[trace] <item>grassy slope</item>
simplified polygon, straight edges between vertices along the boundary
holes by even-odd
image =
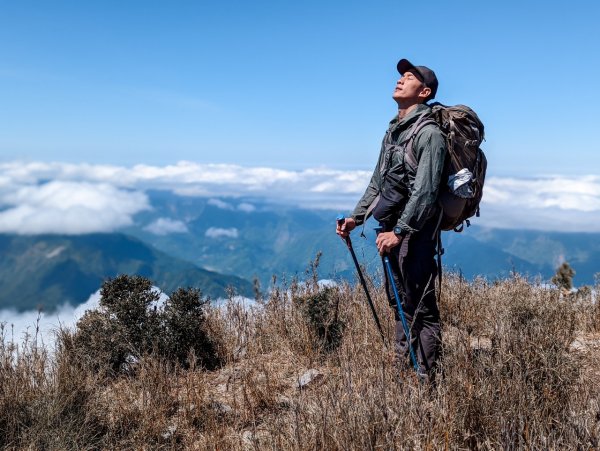
[[[329,353],[322,353],[299,307],[316,288],[310,284],[274,291],[265,305],[249,312],[234,304],[209,311],[209,328],[226,365],[212,373],[197,369],[173,371],[150,357],[140,360],[131,374],[108,380],[75,369],[74,351],[64,348],[55,361],[31,347],[15,361],[10,359],[6,345],[1,349],[0,432],[4,445],[19,448],[61,448],[252,449],[597,449],[600,438],[600,399],[597,388],[600,384],[600,309],[587,298],[562,298],[557,291],[540,289],[519,278],[488,284],[470,284],[456,278],[446,278],[440,305],[444,322],[442,370],[437,386],[419,385],[411,370],[395,365],[392,350],[383,348],[358,287],[344,286],[332,291],[332,301],[339,306],[339,317],[346,325],[340,347]],[[389,340],[394,325],[381,289],[373,293]],[[298,379],[310,368],[319,375],[303,389],[297,389]]]

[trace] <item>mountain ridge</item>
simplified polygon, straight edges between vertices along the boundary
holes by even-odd
[[[43,307],[50,310],[66,302],[77,304],[84,302],[97,290],[105,279],[120,274],[135,274],[148,277],[164,292],[169,293],[181,286],[198,287],[206,297],[224,297],[228,286],[234,286],[240,294],[248,296],[252,294],[252,284],[246,280],[232,275],[225,275],[203,269],[189,262],[171,256],[134,237],[119,233],[95,233],[82,235],[39,235],[33,236],[0,234],[0,251],[3,257],[0,267],[0,308],[13,307],[20,311]]]

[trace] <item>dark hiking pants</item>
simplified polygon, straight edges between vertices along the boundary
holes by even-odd
[[[397,246],[390,251],[389,258],[395,284],[400,297],[406,320],[410,330],[412,345],[418,360],[420,372],[431,374],[440,352],[441,336],[440,319],[435,288],[435,281],[437,274],[437,266],[435,260],[437,239],[434,235],[436,224],[432,223],[423,228],[420,232],[411,235],[407,246]],[[395,332],[395,352],[399,362],[406,362],[412,366],[409,360],[409,350],[402,323],[397,309],[393,291],[389,283],[387,272],[384,270],[388,300],[395,312],[396,321]]]

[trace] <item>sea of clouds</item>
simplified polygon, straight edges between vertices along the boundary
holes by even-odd
[[[236,204],[223,200],[218,197],[261,197],[271,201],[302,207],[350,211],[363,192],[371,176],[371,171],[316,168],[295,171],[264,167],[248,167],[226,164],[201,164],[183,161],[173,165],[161,166],[139,165],[131,167],[105,165],[13,161],[0,163],[0,233],[35,234],[48,233],[77,234],[114,231],[133,223],[135,214],[152,208],[147,190],[166,190],[180,195],[209,197],[212,205],[225,209],[235,209],[251,213],[255,206],[242,200]],[[499,228],[524,228],[558,231],[600,232],[600,176],[555,176],[524,178],[490,176],[486,181],[481,215],[476,224]],[[71,327],[87,309],[98,305],[97,292],[86,303],[76,307],[65,305],[57,313],[41,318],[42,336],[47,337],[60,325]],[[30,334],[35,331],[37,312],[18,313],[0,310],[0,321],[13,325],[11,333],[18,339],[29,329]],[[145,227],[155,234],[187,233],[186,223],[169,218],[160,218]],[[208,228],[204,233],[209,237],[237,237],[238,231],[234,228]]]
[[[138,165],[131,167],[104,165],[12,161],[0,163],[0,233],[36,234],[45,233],[60,233],[77,234],[112,231],[131,224],[136,213],[152,208],[146,190],[165,190],[184,196],[210,197],[213,204],[222,208],[235,208],[252,213],[254,206],[243,202],[234,207],[218,197],[261,197],[273,201],[303,207],[347,211],[351,209],[364,190],[371,176],[371,171],[315,168],[294,171],[265,167],[249,167],[227,164],[201,164],[183,161],[173,165],[160,166]],[[521,178],[489,176],[485,186],[481,217],[476,222],[481,225],[500,228],[526,228],[542,230],[600,232],[600,175],[566,176],[555,175],[535,178]],[[185,224],[167,217],[147,226],[148,230],[160,234],[187,232]],[[212,231],[208,234],[235,233],[235,231]]]
[[[39,344],[43,345],[52,351],[55,340],[56,334],[59,329],[73,329],[77,322],[87,310],[94,309],[99,306],[100,294],[99,291],[90,296],[86,302],[77,306],[73,306],[69,304],[65,304],[52,313],[34,311],[18,312],[12,309],[0,310],[0,324],[3,324],[4,340],[20,345],[26,341],[30,343],[35,340]]]

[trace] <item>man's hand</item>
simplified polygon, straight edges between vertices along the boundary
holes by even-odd
[[[344,222],[337,222],[336,225],[336,232],[340,237],[344,238],[348,237],[350,233],[356,226],[355,220],[352,218],[344,218]]]
[[[391,232],[383,232],[379,233],[376,239],[376,244],[380,255],[387,253],[394,247],[400,244],[401,240],[394,232],[390,231]]]

